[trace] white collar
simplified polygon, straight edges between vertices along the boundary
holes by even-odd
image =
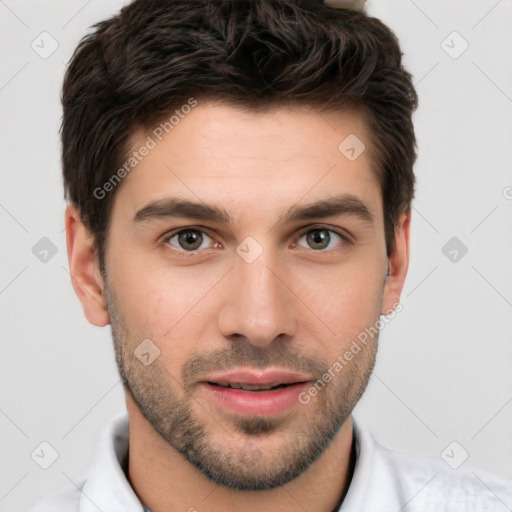
[[[123,412],[114,417],[101,434],[95,458],[87,479],[83,486],[80,498],[79,512],[95,512],[99,509],[111,512],[144,512],[144,508],[129,482],[123,470],[123,465],[127,464],[129,432],[129,421],[127,412]],[[352,417],[353,429],[356,441],[356,460],[354,472],[350,486],[339,512],[353,512],[361,510],[362,502],[368,488],[374,450],[374,441],[370,432],[361,424]]]

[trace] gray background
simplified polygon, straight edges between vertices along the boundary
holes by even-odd
[[[377,366],[367,392],[357,408],[357,415],[384,445],[407,452],[440,456],[447,452],[454,466],[470,455],[462,467],[475,467],[512,477],[512,227],[512,0],[385,0],[369,2],[369,12],[387,22],[398,36],[420,97],[420,107],[415,117],[420,154],[416,169],[418,183],[413,215],[410,269],[402,298],[403,310],[383,331]],[[61,114],[59,95],[65,64],[88,26],[116,12],[125,2],[109,0],[24,1],[0,0],[0,56],[1,159],[0,218],[3,244],[0,253],[0,307],[2,340],[0,414],[0,511],[22,511],[41,496],[67,483],[80,481],[91,463],[99,433],[111,417],[124,409],[124,396],[115,365],[109,328],[96,328],[87,323],[70,284],[63,227],[64,204],[61,181],[58,131]],[[60,453],[49,469],[42,469],[30,455],[45,440]],[[41,262],[31,250],[44,236],[51,240],[57,252]],[[38,53],[51,50],[52,40],[41,32],[47,31],[59,45],[54,53],[43,59]],[[462,243],[469,251],[462,256]],[[444,248],[453,236],[458,239]]]

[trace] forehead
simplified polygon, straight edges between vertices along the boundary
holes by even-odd
[[[199,102],[188,114],[173,118],[173,123],[163,123],[154,128],[135,132],[131,139],[131,149],[128,156],[139,153],[136,164],[132,167],[116,197],[114,210],[122,210],[124,214],[133,217],[146,203],[170,196],[179,196],[214,204],[222,204],[236,212],[251,211],[254,215],[274,212],[278,215],[296,203],[310,201],[337,193],[352,194],[367,203],[375,217],[381,216],[382,204],[380,188],[369,157],[370,137],[361,117],[354,113],[320,113],[308,108],[282,107],[263,113],[248,113],[228,104]]]

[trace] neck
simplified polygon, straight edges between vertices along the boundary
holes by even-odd
[[[128,477],[132,486],[142,503],[153,512],[167,512],[171,510],[186,510],[192,512],[207,509],[212,512],[244,512],[249,509],[254,512],[277,510],[284,512],[291,512],[300,509],[328,512],[337,511],[349,487],[355,461],[352,448],[353,431],[350,416],[345,422],[336,436],[329,446],[315,462],[301,475],[284,485],[275,489],[260,491],[241,491],[220,486],[208,479],[186,460],[158,434],[135,406],[129,404],[128,409],[130,419]]]

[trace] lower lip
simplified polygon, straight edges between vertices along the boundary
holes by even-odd
[[[308,383],[304,382],[273,390],[263,391],[248,391],[244,390],[218,386],[203,382],[201,386],[215,402],[223,408],[227,408],[239,413],[250,415],[274,415],[283,413],[299,403],[298,397],[301,392],[307,387]]]

